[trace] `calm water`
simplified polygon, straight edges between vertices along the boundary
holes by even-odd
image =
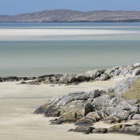
[[[118,33],[112,34],[113,33],[105,34],[96,34],[96,33],[88,35],[87,34],[83,35],[73,35],[67,34],[59,36],[52,35],[36,36],[25,38],[16,39],[13,32],[14,39],[8,38],[4,39],[0,36],[0,76],[16,75],[19,76],[29,76],[46,74],[55,73],[80,73],[97,68],[102,68],[114,66],[119,65],[123,65],[132,64],[140,61],[140,23],[47,23],[39,23],[21,24],[17,23],[13,24],[4,23],[0,25],[0,33],[2,29],[39,29],[43,31],[45,29],[58,29],[60,33],[63,30],[76,30],[77,32],[81,30],[88,31],[98,32],[99,29],[106,32],[113,31],[118,31]]]

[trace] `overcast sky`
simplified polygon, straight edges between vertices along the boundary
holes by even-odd
[[[131,10],[136,11],[134,10],[140,11],[140,0],[0,0],[0,15],[12,14],[16,14],[30,12],[46,10],[59,9],[68,9],[84,11],[99,10]]]

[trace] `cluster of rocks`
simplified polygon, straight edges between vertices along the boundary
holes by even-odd
[[[124,76],[124,77],[129,75],[134,76],[140,75],[140,63],[138,63],[130,66],[116,67],[115,67],[108,69],[96,69],[92,71],[88,71],[84,74],[59,74],[53,75],[55,74],[50,75],[46,75],[38,77],[34,80],[26,83],[30,84],[42,84],[40,83],[49,84],[67,84],[65,85],[72,84],[77,84],[82,82],[97,81],[103,81],[108,80],[116,76]]]
[[[34,80],[36,78],[34,77],[21,77],[13,76],[9,76],[7,77],[0,77],[0,82],[8,82],[21,81],[25,81]]]
[[[67,95],[56,97],[55,97],[51,99],[44,105],[38,108],[35,112],[35,113],[40,114],[45,114],[46,117],[56,117],[58,118],[53,120],[52,119],[51,124],[60,124],[68,122],[74,122],[74,124],[79,126],[75,129],[72,130],[75,131],[83,131],[91,133],[103,131],[104,132],[111,132],[111,128],[109,129],[104,129],[104,131],[100,129],[98,131],[92,127],[91,126],[96,122],[100,121],[104,121],[108,123],[119,123],[123,121],[132,120],[140,120],[140,101],[138,100],[126,100],[123,98],[119,96],[115,95],[111,95],[105,91],[103,90],[93,90],[95,91],[87,92],[79,92],[71,93]],[[115,131],[125,133],[131,127],[136,129],[139,125],[134,125],[136,126],[130,126],[120,127],[123,128]],[[137,132],[131,133],[135,134],[137,133],[139,134],[140,130]],[[114,130],[113,128],[112,133]]]
[[[103,134],[108,133],[122,133],[127,134],[140,135],[140,124],[136,123],[138,124],[123,124],[115,125],[109,128],[96,128],[91,126],[87,126],[77,127],[75,129],[71,129],[68,131],[73,132],[80,132],[86,134],[90,134],[99,133]]]
[[[86,81],[102,80],[106,80],[115,76],[120,76],[124,75],[125,76],[129,75],[131,77],[125,78],[119,82],[113,87],[106,90],[96,90],[89,92],[76,92],[61,96],[55,97],[48,99],[47,103],[39,107],[34,113],[39,114],[45,114],[46,117],[58,117],[55,119],[51,120],[51,124],[58,125],[58,124],[67,123],[73,122],[77,127],[75,129],[71,129],[70,131],[87,133],[127,133],[131,134],[140,135],[140,127],[139,129],[140,124],[125,124],[115,125],[109,128],[93,128],[94,123],[99,121],[103,121],[107,123],[118,123],[125,122],[129,120],[140,120],[140,100],[128,100],[124,99],[121,95],[127,91],[133,84],[133,82],[139,78],[140,70],[140,64],[138,63],[132,66],[121,67],[117,67],[110,69],[105,70],[103,69],[86,72],[85,75],[65,75],[66,76],[64,79],[64,75],[60,75],[54,76],[56,75],[51,75],[49,80],[47,81],[45,76],[39,79],[45,78],[45,82],[49,83],[50,81],[53,83],[63,83],[68,84]]]
[[[135,76],[140,75],[140,63],[136,63],[136,64],[128,66],[122,66],[115,67],[108,69],[97,69],[92,71],[88,71],[84,74],[55,74],[45,75],[37,77],[15,77],[17,76],[9,77],[0,77],[0,82],[11,81],[21,81],[21,84],[31,84],[35,85],[42,84],[67,84],[65,85],[73,84],[77,84],[82,82],[97,81],[103,81],[108,80],[116,76],[124,76],[124,77],[128,75]]]

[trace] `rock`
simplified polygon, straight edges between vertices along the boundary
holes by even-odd
[[[135,115],[131,118],[134,120],[140,120],[140,114],[133,114]]]
[[[42,113],[46,115],[44,116],[51,117],[59,117],[58,119],[61,123],[70,122],[77,122],[78,125],[93,123],[98,121],[101,120],[109,121],[113,123],[118,122],[125,121],[132,118],[135,114],[139,114],[140,110],[138,101],[134,100],[126,100],[118,96],[112,95],[110,95],[102,94],[106,91],[93,90],[95,91],[87,92],[76,92],[66,95],[52,98],[52,99],[48,101],[48,103],[38,108],[35,112],[36,113]],[[57,123],[59,122],[54,122]]]
[[[86,103],[83,110],[84,114],[85,117],[89,112],[95,111],[94,110],[94,108],[92,104],[90,103]]]
[[[97,79],[100,81],[105,81],[111,79],[111,76],[107,74],[103,74]]]
[[[38,109],[34,112],[38,114],[43,113],[43,114],[47,112],[49,111],[47,110],[52,110],[53,108],[53,110],[60,107],[63,107],[63,112],[64,110],[64,108],[70,107],[70,104],[72,104],[71,107],[76,108],[74,107],[78,104],[75,103],[81,102],[82,106],[82,109],[81,109],[83,113],[83,115],[87,114],[90,110],[92,111],[94,109],[91,104],[85,101],[89,101],[87,100],[90,99],[96,98],[101,95],[104,91],[94,90],[95,91],[87,92],[79,92],[71,93],[67,95],[56,97],[55,97],[50,100],[48,100],[47,104],[44,105],[38,108]]]
[[[116,93],[115,94],[121,95],[125,93],[128,89],[130,89],[134,82],[135,81],[140,77],[128,77],[130,78],[126,78],[116,84],[115,87],[113,87],[112,91]]]
[[[81,119],[76,122],[75,123],[76,126],[92,126],[93,125],[93,121],[85,117]]]
[[[28,83],[24,81],[19,84],[26,84]]]
[[[76,100],[74,101],[73,101],[69,103],[65,106],[62,108],[61,113],[61,120],[65,121],[66,122],[74,122],[78,120],[76,119],[79,119],[85,116],[85,111],[86,113],[85,108],[85,103],[86,105],[85,101],[80,100]]]
[[[18,77],[14,76],[4,77],[0,77],[0,82],[13,81],[26,81],[27,84],[35,85],[44,84],[63,84],[67,85],[74,84],[78,84],[82,82],[89,81],[94,81],[101,80],[99,81],[107,80],[114,77],[115,76],[135,76],[140,75],[140,63],[136,63],[136,64],[128,66],[119,66],[107,69],[97,69],[92,71],[88,71],[84,74],[56,74],[44,75],[37,77]],[[23,82],[21,82],[21,84],[26,84]]]
[[[82,126],[74,128],[76,129],[72,129],[69,131],[77,132],[81,132],[86,134],[93,133],[102,133],[100,134],[109,133],[122,133],[127,134],[140,135],[140,124],[119,124],[121,125],[116,125],[109,128],[97,128],[86,126]]]
[[[135,68],[140,67],[140,63],[137,63],[133,64],[133,67]]]
[[[116,125],[109,128],[108,131],[110,133],[123,133],[136,135],[140,135],[140,124],[122,124],[120,125]]]
[[[132,125],[126,125],[118,132],[123,133],[136,135],[140,135],[140,124],[136,124]]]
[[[77,127],[74,129],[70,129],[69,131],[77,132],[81,132],[87,134],[93,133],[92,132],[94,128],[92,127],[85,127],[81,126],[83,127],[79,126],[81,127]]]
[[[121,109],[129,112],[130,113],[137,113],[138,111],[137,101],[133,100],[124,100],[120,102],[117,107]]]
[[[132,76],[135,76],[140,75],[140,67],[139,67],[135,69],[134,69],[132,73]]]
[[[93,111],[95,112],[91,112],[86,115],[86,118],[90,119],[92,122],[96,122],[102,119],[103,118],[100,112],[101,111]]]
[[[52,102],[52,100],[50,101],[49,99],[47,103],[41,106],[34,111],[35,114],[45,114],[45,116],[50,117],[58,117],[60,114],[60,110],[59,106],[57,106],[54,104],[58,101],[54,99]]]
[[[47,111],[46,113],[45,111],[45,116],[48,117],[59,117],[60,116],[60,112],[62,112],[58,109],[60,108],[56,108],[50,107]]]
[[[114,133],[112,132],[117,132],[122,131],[120,130],[126,126],[121,124],[120,124],[118,125],[113,126],[109,128],[108,127],[108,132]]]
[[[64,122],[76,122],[78,118],[79,119],[82,118],[87,113],[91,110],[93,109],[91,105],[90,107],[90,104],[85,102],[85,100],[75,100],[68,103],[62,107],[62,104],[59,104],[59,99],[58,102],[55,98],[55,100],[52,104],[52,101],[49,105],[49,103],[43,106],[42,106],[35,111],[35,113],[45,113],[45,116],[49,117],[53,116],[54,117],[59,117],[59,121]]]
[[[90,78],[85,75],[79,74],[77,74],[76,77],[78,83],[85,82],[86,81],[90,81]]]
[[[77,92],[71,93],[67,95],[62,96],[54,97],[53,98],[48,100],[47,104],[44,105],[38,108],[35,112],[36,113],[41,113],[45,114],[46,117],[59,117],[56,119],[51,121],[51,124],[55,125],[59,125],[63,123],[75,123],[76,127],[76,128],[71,130],[71,131],[78,132],[82,132],[87,134],[90,133],[105,133],[109,132],[122,133],[129,133],[129,128],[131,134],[139,134],[139,132],[138,125],[133,126],[129,125],[120,125],[109,128],[111,129],[101,128],[95,128],[91,127],[94,123],[101,120],[104,121],[112,123],[121,123],[119,122],[135,119],[140,119],[139,117],[140,109],[140,105],[138,100],[126,100],[120,96],[105,94],[103,94],[107,92],[100,90],[93,90],[95,91],[87,92]]]
[[[111,120],[113,124],[114,123],[120,123],[122,121],[126,121],[128,118],[130,114],[129,111],[121,110],[121,109],[117,107],[117,108],[112,109],[111,115],[110,113],[109,116],[104,119],[109,120]]]
[[[22,81],[22,82],[25,81],[34,79],[34,77],[19,77],[13,76],[9,76],[7,77],[0,77],[0,82],[9,82]]]
[[[53,125],[59,125],[63,123],[62,121],[58,119],[53,119],[55,120],[50,120],[52,126]]]
[[[103,69],[97,69],[93,71],[87,71],[85,74],[86,76],[91,78],[91,80],[95,80],[97,78],[101,76],[101,74],[103,74],[105,70]]]
[[[123,100],[121,97],[118,97],[114,95],[104,95],[103,93],[103,95],[96,98],[92,101],[93,106],[98,110],[106,109],[108,107],[116,107],[118,104],[119,103]]]
[[[108,129],[107,131],[107,128],[95,128],[97,129],[93,129],[92,133],[103,133],[101,134],[107,133]]]
[[[122,68],[120,67],[113,67],[115,68],[107,69],[106,68],[105,74],[109,75],[111,77],[118,76],[121,72]]]

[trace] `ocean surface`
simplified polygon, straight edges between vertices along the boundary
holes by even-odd
[[[85,71],[92,70],[96,68],[108,68],[108,67],[125,65],[140,62],[140,23],[86,23],[81,23],[0,23],[0,76],[35,76],[47,74],[60,73],[84,73]],[[22,34],[24,30],[28,31]]]

